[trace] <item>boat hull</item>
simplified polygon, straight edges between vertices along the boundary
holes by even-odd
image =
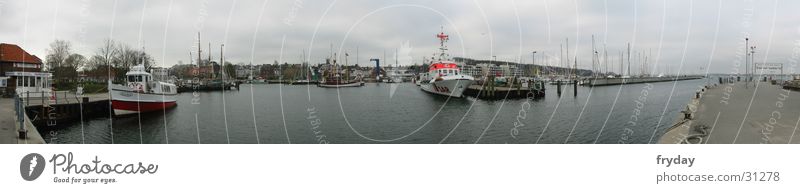
[[[447,96],[452,97],[464,97],[463,93],[475,80],[463,79],[453,79],[451,80],[445,80],[435,81],[431,83],[420,83],[421,89],[427,92],[434,94]]]
[[[120,116],[139,113],[157,111],[174,107],[177,105],[176,100],[176,94],[165,94],[147,93],[137,92],[120,85],[113,85],[110,90],[111,98],[111,105],[115,115]]]
[[[177,105],[175,101],[167,102],[147,102],[129,101],[111,100],[112,106],[114,110],[114,115],[119,116],[129,115],[132,114],[150,112],[162,110],[172,108]]]
[[[322,83],[318,84],[318,87],[329,88],[334,88],[351,87],[359,87],[364,85],[364,83],[362,82],[352,82],[354,83],[338,84],[326,84]]]

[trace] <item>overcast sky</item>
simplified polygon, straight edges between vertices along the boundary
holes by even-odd
[[[418,63],[436,51],[439,42],[435,37],[443,25],[445,33],[451,34],[449,46],[451,55],[483,59],[496,59],[531,63],[531,51],[537,51],[537,61],[547,55],[553,65],[558,65],[560,45],[568,38],[571,58],[577,57],[580,68],[591,68],[591,37],[595,36],[595,44],[601,54],[605,45],[614,70],[619,70],[618,57],[630,42],[633,51],[645,52],[650,57],[651,71],[697,73],[707,69],[713,73],[731,73],[737,70],[735,66],[744,49],[744,38],[749,36],[756,49],[756,62],[783,62],[787,72],[793,70],[792,50],[800,50],[800,26],[799,1],[636,1],[632,0],[590,1],[505,1],[499,0],[457,1],[322,0],[304,1],[273,0],[267,1],[196,1],[190,0],[162,1],[42,1],[0,0],[0,42],[17,44],[43,59],[49,43],[58,38],[73,42],[76,52],[90,57],[104,40],[110,38],[138,48],[144,46],[160,66],[170,66],[180,62],[189,63],[189,52],[197,53],[197,32],[201,33],[203,57],[207,58],[209,41],[213,59],[218,61],[221,43],[225,44],[226,61],[237,63],[271,63],[276,60],[290,62],[300,62],[304,51],[313,64],[329,55],[333,44],[334,52],[350,54],[349,63],[355,63],[357,48],[359,61],[363,66],[371,58],[382,58],[385,52],[390,64],[394,63],[394,49],[400,49],[400,56]]]

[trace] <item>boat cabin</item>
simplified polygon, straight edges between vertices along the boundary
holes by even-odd
[[[144,70],[144,66],[139,65],[132,67],[130,71],[126,73],[126,86],[138,92],[146,93],[169,94],[173,94],[177,93],[177,87],[173,84],[158,81],[154,80],[152,75]]]
[[[456,64],[452,62],[437,62],[439,63],[434,63],[430,65],[429,70],[429,74],[430,74],[435,77],[436,76],[445,76],[458,75],[460,74],[460,70]]]

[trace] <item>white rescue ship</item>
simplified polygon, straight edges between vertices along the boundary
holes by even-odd
[[[438,61],[433,61],[429,66],[428,72],[421,74],[418,83],[422,90],[430,93],[452,97],[462,97],[465,90],[474,82],[474,78],[469,75],[462,74],[460,69],[456,63],[447,59],[448,57],[446,50],[445,42],[449,40],[449,36],[441,32],[436,36],[440,41],[440,52]]]

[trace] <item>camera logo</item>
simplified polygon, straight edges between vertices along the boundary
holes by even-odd
[[[38,178],[42,173],[45,167],[45,161],[43,156],[37,153],[30,153],[22,158],[20,165],[20,173],[23,179],[27,181],[32,181]]]

